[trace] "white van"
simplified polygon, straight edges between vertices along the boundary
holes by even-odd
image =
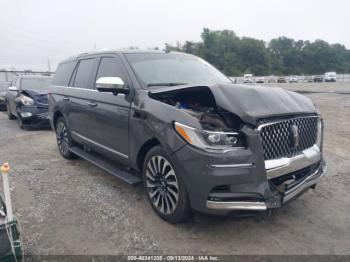
[[[253,75],[251,74],[244,74],[243,81],[243,83],[253,83]]]
[[[325,75],[324,79],[326,83],[327,82],[336,82],[336,72],[326,72]]]

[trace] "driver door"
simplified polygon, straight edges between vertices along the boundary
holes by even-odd
[[[86,134],[95,149],[100,152],[120,162],[127,163],[129,151],[129,116],[131,104],[130,95],[119,94],[115,95],[112,93],[98,92],[95,88],[94,91],[86,102],[88,107],[86,111],[88,115],[89,127]],[[125,84],[128,84],[127,74],[119,57],[115,55],[111,55],[109,56],[102,56],[98,58],[98,65],[93,77],[94,89],[97,80],[101,77],[119,77],[123,80]]]

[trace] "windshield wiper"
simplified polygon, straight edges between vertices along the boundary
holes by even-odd
[[[168,83],[153,83],[147,84],[147,87],[158,86],[170,86],[168,87],[181,85],[185,85],[188,83],[174,82],[170,83],[172,82]]]

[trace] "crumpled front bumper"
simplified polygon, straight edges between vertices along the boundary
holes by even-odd
[[[276,196],[269,199],[264,200],[260,201],[213,201],[207,200],[207,205],[208,209],[225,210],[262,210],[266,210],[269,208],[277,208],[289,202],[316,185],[326,173],[326,164],[323,160],[319,166],[316,170],[294,185],[290,187],[286,187],[284,191],[279,192]]]
[[[50,127],[50,123],[48,113],[48,108],[44,107],[28,106],[23,106],[19,108],[18,109],[17,114],[20,118],[22,122],[25,127]],[[29,112],[31,116],[26,116]]]
[[[315,146],[301,152],[301,154],[289,159],[283,159],[279,162],[265,162],[259,133],[254,130],[248,128],[243,131],[249,138],[247,148],[234,150],[224,154],[217,154],[205,152],[188,145],[172,154],[175,164],[185,183],[191,207],[196,211],[209,214],[225,215],[237,210],[263,210],[279,207],[307,191],[310,187],[314,187],[325,174],[326,165],[322,157],[322,152]]]

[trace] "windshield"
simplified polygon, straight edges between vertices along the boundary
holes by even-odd
[[[126,54],[126,57],[136,74],[145,85],[149,87],[154,86],[172,86],[186,84],[194,84],[203,83],[207,84],[228,83],[232,83],[226,76],[205,61],[195,56],[177,53],[161,53],[157,54],[153,53],[134,53],[132,54]]]
[[[21,83],[21,89],[24,90],[28,89],[37,91],[41,92],[45,92],[48,91],[49,86],[51,79],[52,78],[22,78]]]

